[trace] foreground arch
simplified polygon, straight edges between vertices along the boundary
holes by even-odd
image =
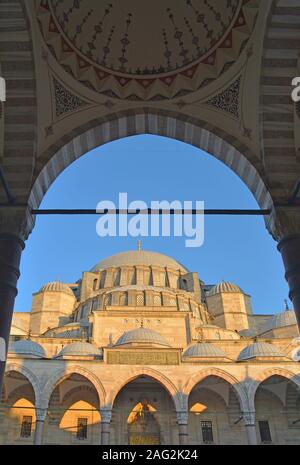
[[[37,208],[51,185],[61,172],[77,159],[86,153],[104,144],[129,136],[147,134],[162,136],[190,144],[208,153],[224,163],[238,175],[248,187],[253,194],[262,209],[272,207],[272,200],[263,176],[263,167],[248,147],[242,145],[239,141],[223,131],[203,121],[185,117],[181,114],[169,111],[157,112],[151,108],[143,111],[139,110],[126,111],[93,121],[86,125],[77,128],[42,155],[44,165],[37,174],[29,200],[29,205],[33,208]]]

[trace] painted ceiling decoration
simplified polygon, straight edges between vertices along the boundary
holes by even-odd
[[[73,112],[86,106],[87,102],[83,101],[81,98],[76,95],[72,94],[70,90],[69,90],[55,78],[53,78],[53,84],[55,95],[56,117],[60,117],[62,114]]]
[[[238,119],[240,118],[240,93],[242,78],[240,75],[234,82],[230,84],[231,85],[221,92],[207,100],[207,104],[212,106],[219,110],[224,111],[234,117]]]
[[[75,79],[91,89],[110,98],[134,100],[157,100],[168,99],[185,95],[206,85],[217,78],[237,60],[252,34],[256,21],[259,4],[258,0],[183,0],[175,4],[170,0],[153,0],[149,2],[141,2],[137,0],[103,0],[96,2],[92,0],[37,0],[37,13],[42,34],[46,44],[57,62]],[[158,33],[153,34],[153,24]]]

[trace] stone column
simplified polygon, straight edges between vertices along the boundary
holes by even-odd
[[[281,253],[285,268],[285,276],[289,286],[290,292],[289,296],[293,304],[299,327],[300,329],[300,206],[295,207],[283,207],[274,209],[268,223],[269,229],[274,238],[279,242],[278,249]]]
[[[1,208],[0,213],[0,391],[1,393],[3,379],[5,370],[6,353],[8,349],[8,344],[15,298],[17,294],[17,282],[20,275],[19,269],[21,254],[25,246],[24,242],[27,238],[30,230],[32,229],[33,223],[31,216],[23,209],[11,208]]]
[[[287,282],[288,282],[290,291],[289,296],[293,304],[295,311],[299,327],[300,329],[300,232],[296,235],[287,236],[280,241],[278,245],[278,249],[282,256],[286,272],[285,275]]]
[[[176,412],[177,417],[177,421],[179,433],[179,445],[188,445],[188,412],[186,411],[179,411],[181,412]]]
[[[36,408],[36,425],[34,439],[34,445],[42,445],[43,443],[43,439],[45,423],[46,418],[47,414],[47,409],[40,408]]]
[[[105,446],[110,444],[110,425],[112,414],[112,410],[108,410],[107,409],[103,410],[100,410],[101,418],[101,445]]]
[[[248,445],[257,445],[256,425],[255,424],[255,412],[244,412],[243,416],[247,435]]]

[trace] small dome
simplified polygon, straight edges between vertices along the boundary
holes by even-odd
[[[38,358],[44,358],[45,356],[45,352],[42,346],[39,344],[30,340],[24,340],[26,339],[22,340],[16,341],[10,343],[9,346],[8,351],[10,354],[23,355],[27,355],[32,356]]]
[[[197,343],[192,345],[185,350],[182,357],[197,358],[228,358],[224,352],[218,347],[213,344],[209,343]]]
[[[163,254],[155,252],[147,251],[137,251],[130,251],[117,254],[107,258],[98,263],[91,271],[94,272],[99,270],[106,269],[111,267],[132,266],[139,265],[152,266],[156,266],[164,268],[169,268],[173,269],[178,270],[180,269],[183,273],[187,273],[188,271],[185,267],[178,262],[172,258]]]
[[[221,293],[244,293],[240,287],[233,283],[222,281],[222,282],[214,286],[208,293],[209,296]]]
[[[98,356],[96,357],[101,356],[101,351],[97,347],[92,344],[85,342],[75,342],[77,343],[72,343],[65,346],[58,355],[58,357],[67,356]]]
[[[270,331],[274,329],[297,325],[297,321],[296,316],[294,310],[289,310],[274,315],[273,317],[268,320],[262,328],[260,332],[260,333],[264,333]]]
[[[153,344],[165,346],[170,347],[170,346],[164,337],[158,333],[150,329],[146,328],[139,328],[124,333],[118,340],[115,345],[116,346],[135,343]]]
[[[39,292],[41,293],[46,292],[63,292],[73,296],[74,297],[75,297],[72,291],[69,286],[63,283],[59,282],[50,282],[42,287]]]
[[[258,342],[253,344],[252,344],[243,349],[239,355],[238,360],[241,361],[252,359],[258,357],[285,357],[279,350],[276,346],[268,343],[262,342]]]

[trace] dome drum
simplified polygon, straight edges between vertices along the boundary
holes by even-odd
[[[124,306],[131,307],[168,307],[183,311],[192,311],[196,313],[200,310],[198,302],[194,299],[192,299],[184,294],[172,292],[167,292],[152,288],[133,286],[131,289],[121,288],[101,294],[93,299],[81,305],[77,310],[80,315],[85,315],[92,310],[101,309],[109,307],[120,307]]]

